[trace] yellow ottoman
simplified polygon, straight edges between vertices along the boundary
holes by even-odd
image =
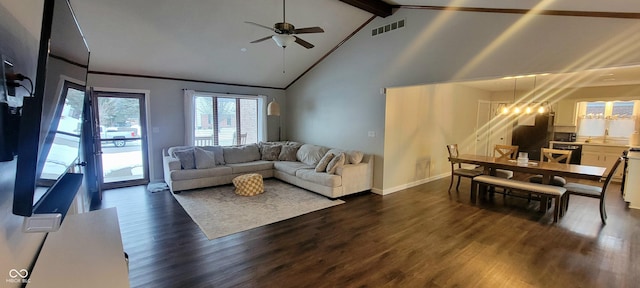
[[[235,192],[237,195],[248,196],[254,196],[260,194],[264,192],[264,187],[262,175],[258,174],[245,174],[247,175],[242,175],[234,178],[232,181],[235,187]]]

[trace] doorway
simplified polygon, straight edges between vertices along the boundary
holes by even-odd
[[[92,95],[95,114],[94,119],[96,135],[98,176],[101,190],[147,184],[149,182],[148,151],[146,124],[145,93],[131,93],[94,91]]]
[[[478,103],[478,108],[476,128],[475,154],[480,155],[489,155],[489,145],[491,121],[491,104],[489,101],[479,100]]]

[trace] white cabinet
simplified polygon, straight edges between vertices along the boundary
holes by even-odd
[[[556,103],[554,122],[554,126],[576,126],[577,114],[576,116],[577,110],[577,102],[574,100],[561,100]]]
[[[584,165],[604,167],[607,168],[605,175],[606,176],[611,168],[618,158],[622,155],[623,151],[627,150],[627,147],[621,146],[614,146],[592,145],[583,145],[581,159],[581,164]],[[623,173],[623,169],[618,169],[614,175],[614,180],[621,181]]]
[[[29,276],[28,288],[43,287],[129,287],[128,269],[124,254],[116,207],[73,215],[67,215],[58,231],[49,233],[43,245],[32,272]]]
[[[636,175],[640,175],[640,152],[630,152],[628,156],[628,167],[626,173],[627,173],[625,181],[624,194],[624,200],[629,203],[629,208],[640,209],[640,178]]]

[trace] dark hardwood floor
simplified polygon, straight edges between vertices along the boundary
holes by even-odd
[[[569,211],[556,225],[552,223],[552,210],[544,215],[537,212],[538,203],[516,198],[497,196],[491,201],[482,201],[476,205],[469,204],[469,179],[463,180],[459,194],[447,195],[448,178],[384,196],[368,193],[343,198],[344,204],[273,224],[209,241],[168,191],[150,194],[143,186],[104,191],[102,207],[117,207],[124,247],[130,258],[130,282],[133,287],[637,287],[640,280],[640,212],[628,209],[621,198],[618,184],[611,184],[607,198],[608,225],[603,226],[600,221],[597,199],[572,196]]]

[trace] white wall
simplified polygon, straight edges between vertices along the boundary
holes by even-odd
[[[361,150],[375,155],[374,188],[383,189],[383,174],[382,165],[384,156],[385,96],[380,93],[380,88],[469,80],[487,79],[511,75],[518,75],[640,63],[640,21],[633,19],[545,16],[541,15],[527,18],[522,15],[511,14],[399,9],[394,15],[386,18],[377,18],[314,68],[287,90],[288,105],[288,134],[291,139],[323,145]],[[371,29],[393,22],[406,18],[406,27],[376,36],[371,36]],[[369,131],[375,131],[376,137],[367,137]]]
[[[149,110],[147,127],[149,144],[150,162],[150,180],[154,181],[163,180],[162,160],[161,156],[162,150],[173,146],[184,145],[185,126],[184,113],[184,98],[183,89],[193,89],[199,91],[263,95],[268,96],[269,102],[273,96],[281,106],[281,117],[285,117],[288,111],[285,99],[285,91],[280,89],[272,89],[207,83],[135,77],[129,77],[95,74],[90,73],[88,79],[88,85],[94,87],[120,89],[146,90],[150,92],[146,103]],[[275,116],[269,116],[267,122],[268,140],[278,140],[278,127],[280,119]],[[284,131],[286,126],[282,120]]]
[[[450,165],[447,158],[446,144],[458,144],[462,153],[474,153],[475,149],[476,121],[478,108],[477,103],[481,100],[487,101],[490,97],[490,93],[456,84],[435,84],[387,89],[385,120],[384,156],[383,169],[383,187],[382,194],[387,194],[449,175]]]

